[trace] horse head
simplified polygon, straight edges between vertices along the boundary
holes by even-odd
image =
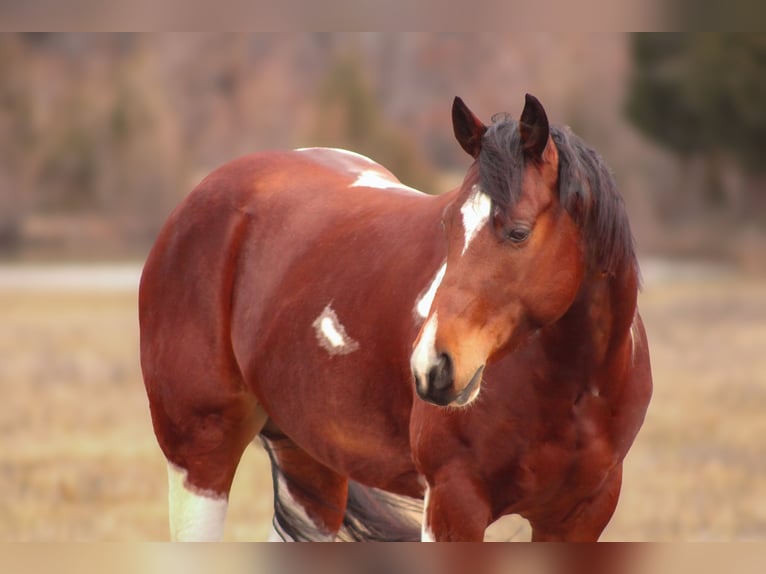
[[[417,393],[424,400],[439,405],[466,406],[478,396],[484,368],[488,363],[512,351],[537,330],[558,320],[573,303],[586,270],[587,260],[580,227],[574,217],[581,207],[576,200],[562,203],[559,190],[560,159],[543,106],[534,96],[528,95],[519,122],[505,119],[487,127],[456,97],[452,112],[455,136],[463,149],[475,159],[454,199],[443,212],[442,226],[447,245],[446,269],[427,316],[415,340],[411,363]]]

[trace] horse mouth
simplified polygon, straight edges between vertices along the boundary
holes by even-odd
[[[478,395],[479,387],[481,383],[485,366],[481,365],[477,370],[468,384],[457,396],[453,402],[459,406],[465,406],[474,400]]]

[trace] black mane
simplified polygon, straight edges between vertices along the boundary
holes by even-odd
[[[628,264],[637,266],[633,239],[623,201],[618,191],[613,175],[601,156],[568,128],[551,127],[551,136],[559,153],[559,199],[582,230],[591,264],[607,272],[615,272]],[[479,176],[482,189],[492,200],[493,204],[503,210],[510,208],[518,201],[522,192],[521,185],[524,161],[517,121],[505,119],[490,126],[483,138],[481,151],[478,158]]]

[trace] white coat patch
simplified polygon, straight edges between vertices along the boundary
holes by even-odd
[[[392,189],[403,190],[420,193],[416,190],[403,184],[385,173],[377,170],[363,170],[349,187],[367,187],[383,189]]]
[[[421,194],[421,192],[400,182],[375,161],[361,154],[343,149],[335,148],[310,147],[294,149],[295,152],[304,153],[319,152],[315,155],[320,160],[336,170],[343,171],[356,178],[348,187],[363,187],[411,192]]]
[[[489,218],[492,206],[490,197],[481,191],[478,185],[474,185],[470,196],[460,209],[462,216],[465,236],[462,254],[464,254],[477,233],[482,228]]]
[[[325,150],[334,152],[339,154],[344,155],[350,158],[364,161],[373,164],[377,164],[373,160],[368,157],[358,153],[343,149],[339,148],[308,147],[306,148],[300,148],[293,150],[297,152],[325,151]]]
[[[188,485],[186,481],[187,474],[186,470],[168,462],[168,486],[170,529],[171,539],[175,541],[222,541],[228,502],[226,496],[210,491],[196,489]]]
[[[418,299],[415,308],[416,314],[423,319],[427,317],[429,313],[437,290],[446,272],[446,261],[445,261],[435,275],[426,291]]]
[[[344,327],[340,322],[334,310],[328,304],[312,324],[315,330],[317,339],[320,345],[332,355],[344,355],[350,353],[359,349],[359,343],[351,338],[347,333]]]

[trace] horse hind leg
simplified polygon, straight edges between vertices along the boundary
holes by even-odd
[[[343,540],[363,542],[384,541],[414,541],[419,539],[420,525],[414,518],[414,511],[420,509],[420,502],[405,496],[398,496],[352,481],[316,460],[272,426],[261,434],[265,448],[271,460],[274,483],[274,507],[275,511],[271,541],[326,541]]]
[[[262,436],[264,446],[271,460],[274,489],[274,520],[270,541],[333,541],[343,524],[348,494],[348,480],[314,459],[284,435],[269,433],[268,437]]]
[[[231,397],[216,406],[207,406],[201,413],[196,409],[172,408],[160,408],[159,404],[150,401],[156,434],[168,462],[168,499],[170,534],[173,541],[220,541],[223,536],[229,493],[240,458],[246,447],[265,424],[268,416],[249,394],[242,393]]]

